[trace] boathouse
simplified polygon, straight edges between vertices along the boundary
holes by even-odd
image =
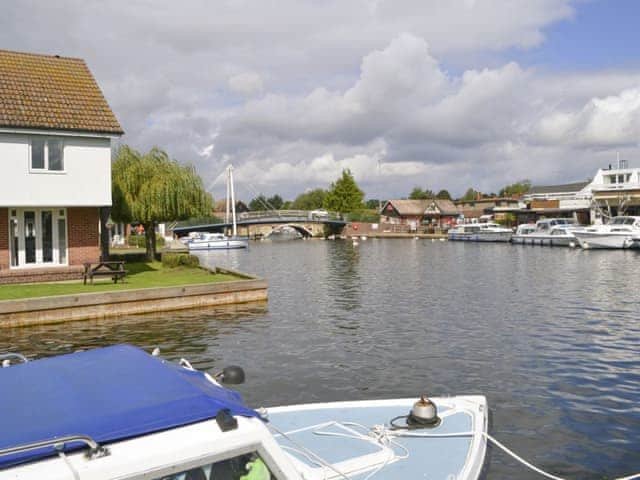
[[[428,201],[424,212],[423,223],[428,226],[427,228],[434,231],[438,229],[445,230],[456,224],[460,213],[456,206],[451,200],[441,199],[434,199]]]
[[[99,223],[111,203],[111,142],[124,132],[83,59],[0,50],[0,155],[3,184],[0,190],[0,284],[78,278],[84,262],[96,262],[100,256]]]

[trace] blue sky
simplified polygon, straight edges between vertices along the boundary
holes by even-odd
[[[559,71],[637,68],[640,64],[640,0],[589,0],[576,3],[574,17],[553,24],[544,29],[545,40],[539,47],[529,50],[510,49],[506,56],[515,59],[524,65]]]

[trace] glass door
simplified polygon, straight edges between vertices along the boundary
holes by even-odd
[[[37,260],[36,257],[36,217],[34,211],[24,211],[24,231],[25,253],[25,264],[35,264]]]
[[[42,263],[53,263],[53,230],[52,211],[41,211],[42,253]]]

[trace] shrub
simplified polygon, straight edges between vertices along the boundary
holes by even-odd
[[[136,235],[130,235],[127,242],[130,247],[141,248],[146,248],[146,234],[138,234]],[[156,238],[156,246],[161,248],[165,245],[165,241],[164,237],[157,235]]]
[[[199,258],[194,255],[183,253],[164,253],[162,256],[162,263],[164,267],[169,268],[174,268],[182,266],[189,268],[195,268],[199,266]]]
[[[380,216],[377,210],[363,209],[359,209],[361,210],[356,210],[348,214],[348,220],[351,222],[374,223],[379,222]]]

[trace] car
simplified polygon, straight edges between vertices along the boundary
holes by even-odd
[[[328,218],[329,216],[329,212],[323,209],[318,209],[311,211],[309,214],[311,218]]]

